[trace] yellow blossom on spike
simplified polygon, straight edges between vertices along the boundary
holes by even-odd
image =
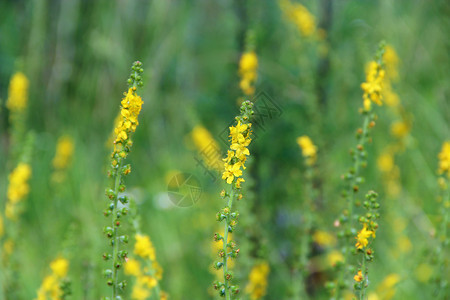
[[[391,126],[390,131],[393,136],[397,138],[402,138],[406,136],[409,133],[410,129],[409,125],[402,121],[395,121]]]
[[[198,151],[206,164],[210,169],[214,169],[218,171],[223,171],[221,160],[221,153],[219,145],[208,130],[202,126],[195,126],[190,135]]]
[[[336,238],[331,234],[325,231],[318,230],[314,232],[313,237],[313,241],[319,245],[320,246],[332,246],[336,244]]]
[[[7,192],[7,201],[5,209],[5,215],[8,219],[12,220],[16,220],[18,216],[17,204],[27,196],[29,192],[29,186],[28,181],[31,176],[31,168],[28,164],[20,163],[13,171],[9,176],[9,184]]]
[[[328,253],[327,257],[327,261],[329,265],[333,267],[339,262],[343,262],[344,260],[344,258],[341,252],[336,250],[334,250],[329,253]]]
[[[69,266],[69,262],[66,259],[62,258],[58,258],[51,262],[50,267],[53,273],[60,278],[62,278],[66,276],[68,271]]]
[[[252,52],[247,52],[242,54],[239,64],[239,74],[241,78],[240,85],[241,89],[245,95],[250,95],[254,94],[255,90],[254,83],[256,82],[257,78],[258,59],[255,52],[251,51]]]
[[[124,265],[124,270],[125,274],[130,275],[137,277],[139,277],[141,274],[141,267],[139,261],[135,260],[137,259],[130,258]]]
[[[391,153],[387,151],[386,152],[380,155],[377,160],[377,165],[379,170],[386,173],[391,172],[394,167],[394,159]]]
[[[8,98],[6,103],[6,107],[12,112],[21,112],[26,108],[28,99],[28,92],[29,82],[26,76],[20,72],[16,72],[13,76],[10,82],[9,89]]]
[[[398,69],[399,59],[397,54],[395,50],[392,46],[386,44],[385,51],[383,56],[383,60],[386,66],[386,69],[387,75],[390,79],[394,81],[398,79]]]
[[[255,300],[260,299],[266,295],[267,281],[268,273],[269,275],[270,268],[267,262],[262,262],[262,263],[255,265],[252,269],[249,275],[249,282],[245,289],[246,293],[250,295],[250,299]]]
[[[74,144],[73,139],[69,136],[63,136],[58,139],[58,141],[56,149],[56,153],[52,163],[55,169],[64,169],[68,167],[72,158],[74,150]]]
[[[377,62],[371,61],[368,65],[366,72],[366,82],[362,83],[361,87],[364,93],[363,94],[364,106],[365,110],[370,110],[370,104],[369,100],[377,104],[378,105],[382,105],[382,89],[384,77],[385,72]]]
[[[364,226],[362,230],[359,232],[358,233],[356,239],[357,239],[357,243],[355,245],[357,249],[361,249],[367,246],[368,244],[368,238],[371,236],[375,237],[375,235],[374,231],[369,230],[368,231],[366,226]]]
[[[308,136],[302,136],[297,138],[297,142],[299,146],[302,150],[302,154],[306,159],[306,164],[310,166],[314,164],[316,160],[317,151],[317,147],[316,147]]]
[[[441,151],[438,155],[439,161],[439,166],[438,170],[439,174],[443,174],[447,173],[447,177],[449,177],[450,179],[450,141],[446,141],[442,146],[442,150]]]
[[[155,251],[152,243],[149,237],[145,235],[137,234],[135,236],[136,241],[134,249],[134,253],[139,256],[143,258],[147,258],[154,262],[155,258]]]
[[[287,17],[291,22],[297,26],[297,28],[302,35],[306,37],[312,36],[316,31],[316,27],[315,18],[306,7],[298,3],[293,3],[287,0],[283,1],[280,1],[280,6],[282,10]]]
[[[357,274],[354,276],[354,280],[358,282],[361,282],[363,279],[363,275],[360,269]]]
[[[116,135],[114,143],[117,144],[121,144],[125,142],[129,137],[129,133],[135,132],[137,125],[139,125],[138,120],[138,116],[141,110],[143,102],[140,96],[136,95],[135,91],[131,88],[129,88],[128,92],[124,94],[125,98],[122,99],[121,104],[121,112],[122,120],[118,124],[114,131]]]
[[[140,285],[137,284],[133,286],[133,288],[131,298],[134,300],[145,300],[149,298],[150,296],[150,291],[144,287]]]

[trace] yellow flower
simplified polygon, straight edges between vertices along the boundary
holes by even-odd
[[[201,126],[195,126],[190,135],[196,147],[198,152],[202,155],[203,159],[208,167],[215,170],[222,171],[223,169],[221,161],[221,157],[220,148],[215,140],[207,129]]]
[[[377,160],[377,165],[379,170],[386,173],[391,172],[394,167],[394,159],[391,153],[390,152],[386,152],[379,156],[379,157]]]
[[[439,166],[438,170],[439,174],[443,174],[447,171],[447,177],[449,177],[450,179],[450,141],[446,141],[442,146],[442,150],[441,151],[438,155],[439,161]]]
[[[266,295],[267,282],[267,278],[270,270],[270,268],[267,262],[262,262],[262,263],[255,265],[252,269],[249,275],[249,282],[247,285],[245,290],[247,294],[250,294],[250,299],[255,300],[260,299]]]
[[[124,265],[124,270],[125,274],[130,275],[137,277],[141,276],[141,267],[139,261],[135,260],[137,259],[130,258]]]
[[[9,89],[9,96],[6,103],[6,107],[12,112],[20,112],[24,110],[27,106],[29,82],[26,76],[20,72],[16,72],[13,76],[10,82]]]
[[[429,281],[433,274],[433,269],[429,264],[423,263],[419,265],[415,271],[415,275],[418,280],[423,283],[425,283]]]
[[[68,271],[69,265],[69,261],[63,258],[58,258],[56,259],[50,263],[50,267],[53,273],[60,278],[62,278],[66,276]]]
[[[134,300],[145,300],[149,298],[150,296],[150,291],[144,287],[136,284],[133,287],[131,298]]]
[[[254,94],[255,90],[254,86],[253,86],[257,79],[258,58],[255,52],[251,51],[252,52],[247,52],[242,54],[239,64],[239,73],[241,77],[240,86],[241,89],[246,95],[250,95]]]
[[[225,170],[222,176],[222,179],[225,179],[228,184],[231,184],[236,176],[237,177],[238,177],[242,175],[242,171],[240,168],[241,165],[238,163],[233,164],[235,165],[231,165],[225,164]]]
[[[146,275],[145,276],[141,276],[137,278],[139,284],[143,286],[145,286],[150,289],[156,286],[157,285],[157,281],[154,277]]]
[[[141,110],[143,102],[140,96],[137,95],[134,88],[129,88],[128,92],[124,94],[125,98],[122,99],[121,104],[121,112],[122,120],[120,120],[117,126],[114,131],[116,135],[114,143],[117,144],[121,144],[128,140],[130,133],[135,132],[137,125],[139,125],[138,120],[138,116]],[[115,151],[118,152],[117,148]]]
[[[138,234],[136,234],[135,237],[136,241],[134,249],[134,253],[139,256],[143,258],[147,258],[154,262],[155,258],[155,250],[149,236]]]
[[[402,138],[406,136],[409,133],[410,129],[409,125],[402,121],[395,121],[391,126],[390,131],[393,136],[397,138]]]
[[[59,170],[67,168],[69,166],[74,150],[74,144],[73,139],[69,136],[63,136],[58,139],[58,141],[56,149],[56,153],[52,163],[55,169],[59,169]]]
[[[357,239],[357,243],[355,245],[357,249],[361,249],[367,246],[368,244],[368,239],[370,236],[375,237],[375,232],[367,229],[366,225],[364,225],[363,229],[358,233],[356,239]]]
[[[364,93],[363,96],[365,110],[370,109],[370,104],[369,100],[377,104],[378,105],[382,105],[382,90],[384,75],[384,71],[378,63],[372,60],[368,65],[366,73],[366,82],[362,83],[361,87]]]
[[[363,279],[363,275],[360,269],[357,274],[354,276],[354,280],[358,282],[361,282]]]
[[[295,24],[302,35],[307,37],[311,36],[315,33],[316,29],[315,17],[311,14],[307,8],[302,5],[298,3],[292,3],[289,1],[280,1],[280,6],[284,13],[291,22]]]
[[[319,245],[320,246],[331,246],[336,244],[336,238],[331,234],[327,232],[319,230],[318,230],[314,232],[313,237],[313,241]]]
[[[9,184],[7,192],[7,201],[5,211],[5,215],[8,219],[15,220],[17,219],[18,210],[17,208],[17,204],[26,197],[29,192],[29,188],[28,181],[31,176],[31,168],[28,164],[20,163],[13,171],[9,176]]]
[[[394,81],[398,79],[398,69],[399,59],[397,54],[395,50],[392,46],[386,44],[385,51],[383,56],[383,60],[386,66],[386,70],[388,78]]]
[[[316,159],[317,151],[317,147],[316,147],[308,136],[302,136],[297,138],[297,142],[299,146],[302,150],[302,154],[306,159],[306,164],[311,166],[315,163]]]
[[[329,265],[333,267],[339,262],[343,262],[344,260],[344,258],[341,252],[336,250],[334,250],[329,253],[328,253],[327,257],[327,261]]]

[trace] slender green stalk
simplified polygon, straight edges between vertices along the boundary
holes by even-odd
[[[118,289],[117,291],[118,283],[118,268],[116,267],[117,263],[117,258],[119,250],[119,240],[118,227],[114,224],[115,220],[115,216],[117,216],[118,197],[121,175],[119,171],[122,167],[122,159],[119,159],[118,163],[119,167],[117,169],[114,174],[114,206],[112,214],[113,218],[112,219],[112,228],[114,228],[112,241],[114,241],[113,247],[113,251],[112,256],[113,256],[112,263],[113,277],[112,279],[114,283],[112,290],[112,299],[116,299],[116,296],[118,296]]]
[[[230,216],[227,216],[225,224],[224,232],[223,245],[224,256],[223,257],[223,274],[224,278],[226,278],[228,271],[228,267],[227,263],[228,259],[228,245],[227,247],[228,241],[228,235],[230,223]],[[235,194],[234,187],[232,187],[231,192],[231,194],[228,202],[228,206],[230,210],[231,211]],[[225,280],[225,295],[227,300],[231,299],[231,296],[229,290],[229,280]]]

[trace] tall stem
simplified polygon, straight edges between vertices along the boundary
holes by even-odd
[[[114,205],[112,213],[112,218],[113,238],[112,236],[113,244],[113,251],[112,255],[113,269],[113,273],[112,300],[115,300],[118,295],[118,289],[117,291],[118,281],[118,268],[116,267],[117,261],[117,257],[119,250],[119,241],[118,228],[114,222],[117,215],[118,196],[121,176],[120,171],[122,167],[122,159],[119,159],[118,163],[118,167],[114,174]]]
[[[230,218],[229,214],[226,219],[224,232],[223,245],[224,256],[223,259],[223,272],[225,287],[225,296],[227,300],[231,300],[231,296],[228,289],[229,288],[229,284],[227,279],[226,278],[227,272],[228,274],[227,262],[228,256],[227,251],[228,251],[227,247],[228,241],[228,231],[230,219]],[[230,198],[228,202],[228,206],[230,210],[231,211],[234,198],[235,194],[234,188],[232,187]]]

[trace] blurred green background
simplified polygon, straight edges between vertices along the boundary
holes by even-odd
[[[212,235],[219,228],[214,215],[225,203],[218,195],[223,186],[219,181],[213,182],[194,159],[197,154],[189,135],[195,125],[205,126],[216,139],[237,113],[240,96],[238,66],[240,57],[245,50],[247,32],[252,30],[259,63],[256,90],[266,92],[282,110],[282,115],[272,120],[251,147],[252,156],[247,173],[246,199],[238,204],[243,210],[236,237],[244,254],[236,263],[237,276],[242,287],[246,284],[249,271],[255,259],[267,260],[271,268],[266,299],[289,299],[292,286],[290,271],[302,217],[303,160],[295,138],[302,135],[309,135],[319,149],[317,170],[320,183],[319,223],[322,230],[333,233],[333,223],[345,205],[339,194],[344,185],[340,177],[352,163],[347,150],[355,144],[354,132],[363,122],[358,110],[362,103],[360,84],[365,80],[364,67],[373,56],[381,39],[396,49],[399,59],[399,80],[392,84],[412,128],[394,162],[399,167],[401,191],[394,197],[388,197],[383,173],[377,168],[377,159],[388,146],[397,142],[388,129],[400,117],[386,106],[376,107],[378,119],[369,153],[369,166],[364,172],[364,190],[373,189],[379,192],[382,206],[380,226],[375,243],[376,259],[370,268],[372,291],[389,273],[401,274],[394,299],[429,299],[433,289],[415,276],[418,266],[429,261],[430,233],[439,221],[438,209],[437,156],[443,141],[450,139],[449,70],[449,23],[450,5],[448,1],[370,1],[366,0],[332,1],[302,1],[326,32],[324,45],[302,36],[283,14],[277,1],[172,1],[2,0],[0,4],[0,168],[0,197],[3,210],[9,175],[17,162],[12,160],[9,146],[10,124],[5,104],[10,79],[16,71],[23,71],[30,80],[27,128],[35,133],[31,164],[33,172],[25,211],[20,220],[20,240],[14,255],[20,258],[20,299],[32,299],[48,271],[48,263],[64,251],[70,258],[73,299],[97,299],[108,290],[100,271],[106,267],[100,255],[108,246],[101,229],[109,222],[101,214],[107,203],[104,193],[110,147],[108,143],[133,60],[143,61],[145,86],[139,93],[144,101],[129,160],[133,170],[126,180],[128,190],[139,207],[143,232],[150,235],[156,249],[157,258],[164,270],[161,286],[174,299],[208,299],[216,297],[211,293]],[[183,208],[172,205],[167,197],[168,179],[177,171],[194,174],[200,181],[203,191],[201,198],[194,206]],[[75,138],[75,153],[64,186],[51,185],[52,165],[57,139],[65,133]],[[390,228],[398,218],[407,222],[403,233],[414,247],[400,255],[395,235]],[[323,285],[328,275],[326,271],[308,284],[315,293],[312,298],[326,297]]]

